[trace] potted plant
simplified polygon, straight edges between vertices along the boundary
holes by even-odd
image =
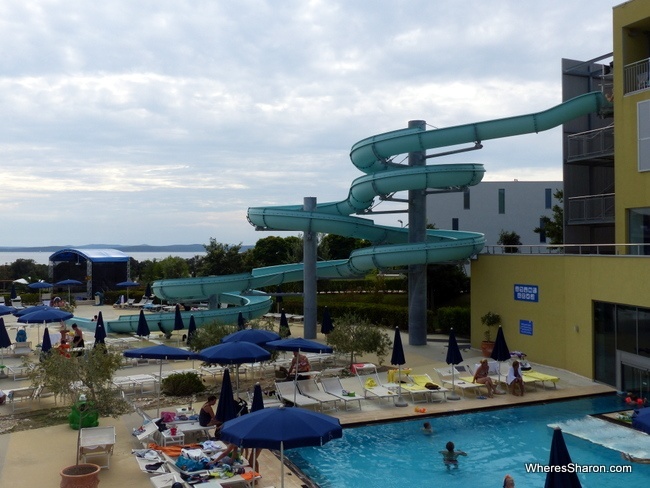
[[[61,487],[69,487],[82,486],[87,488],[96,487],[99,482],[98,474],[101,468],[95,464],[79,462],[79,449],[81,429],[87,425],[88,420],[109,416],[116,418],[132,410],[131,406],[122,396],[117,395],[112,383],[113,374],[120,368],[122,360],[121,354],[109,351],[104,347],[99,346],[87,351],[81,356],[68,357],[53,349],[30,371],[29,378],[34,386],[46,385],[51,392],[72,404],[72,411],[69,418],[71,427],[77,428],[77,443],[75,455],[75,464],[61,469]]]
[[[484,357],[490,357],[494,347],[494,343],[491,339],[491,327],[497,326],[501,324],[501,318],[499,314],[490,311],[481,317],[481,322],[486,328],[484,335],[484,340],[481,344],[481,349]]]

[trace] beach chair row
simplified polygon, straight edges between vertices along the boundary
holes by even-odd
[[[29,408],[33,402],[38,401],[40,402],[43,398],[54,397],[56,405],[56,398],[53,392],[46,386],[39,386],[37,387],[31,386],[19,388],[6,391],[8,405],[9,403],[12,408],[12,413],[15,413],[16,411],[25,410]]]

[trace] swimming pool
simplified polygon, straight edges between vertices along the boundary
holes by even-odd
[[[343,437],[318,448],[305,448],[286,451],[285,455],[316,483],[325,488],[342,488],[368,486],[375,488],[404,487],[412,488],[444,483],[446,488],[463,487],[500,487],[505,474],[512,474],[518,486],[543,487],[546,475],[542,473],[526,473],[525,463],[548,464],[552,431],[547,425],[585,418],[586,414],[611,412],[624,409],[621,399],[614,395],[529,406],[430,418],[426,419],[432,424],[434,435],[426,436],[421,431],[423,419],[345,429]],[[564,437],[573,461],[581,466],[592,465],[631,466],[623,460],[619,452],[565,433]],[[650,465],[632,464],[632,473],[580,473],[579,478],[585,488],[594,487],[647,486],[650,481]],[[456,444],[456,448],[467,452],[469,456],[460,458],[458,469],[446,470],[439,452],[450,439]]]

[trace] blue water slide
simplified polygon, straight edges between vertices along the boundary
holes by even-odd
[[[376,197],[409,190],[450,190],[473,186],[481,181],[485,171],[482,164],[435,164],[413,167],[393,162],[393,158],[400,154],[471,143],[480,143],[487,140],[545,131],[577,117],[600,111],[607,103],[600,92],[591,92],[541,112],[433,130],[402,129],[373,136],[353,144],[350,155],[352,163],[365,174],[352,182],[346,200],[318,204],[314,211],[305,211],[301,205],[248,208],[248,221],[259,230],[291,231],[328,233],[369,240],[374,246],[354,251],[348,259],[317,263],[317,278],[343,278],[363,276],[373,269],[418,264],[430,264],[463,260],[480,252],[484,245],[484,235],[473,232],[432,229],[427,231],[425,243],[408,243],[408,229],[377,225],[371,219],[352,216],[370,209]],[[261,316],[271,308],[271,297],[251,291],[258,288],[303,280],[302,263],[255,269],[242,274],[156,281],[151,288],[157,297],[171,301],[199,301],[212,299],[229,307],[184,313],[194,316],[198,326],[216,320],[225,323],[234,323],[240,311],[249,319]],[[108,330],[115,332],[136,332],[137,316],[124,316],[117,320],[108,322]],[[168,313],[147,314],[148,321],[166,330],[173,330],[174,316]]]

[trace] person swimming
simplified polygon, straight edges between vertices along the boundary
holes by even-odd
[[[439,451],[443,456],[443,462],[449,470],[453,465],[456,470],[458,467],[458,457],[462,455],[463,456],[468,456],[465,452],[460,450],[456,451],[455,446],[453,442],[449,441],[446,445],[446,450]]]
[[[430,422],[424,422],[422,429],[423,433],[426,435],[431,435],[433,434],[433,430],[431,425]]]

